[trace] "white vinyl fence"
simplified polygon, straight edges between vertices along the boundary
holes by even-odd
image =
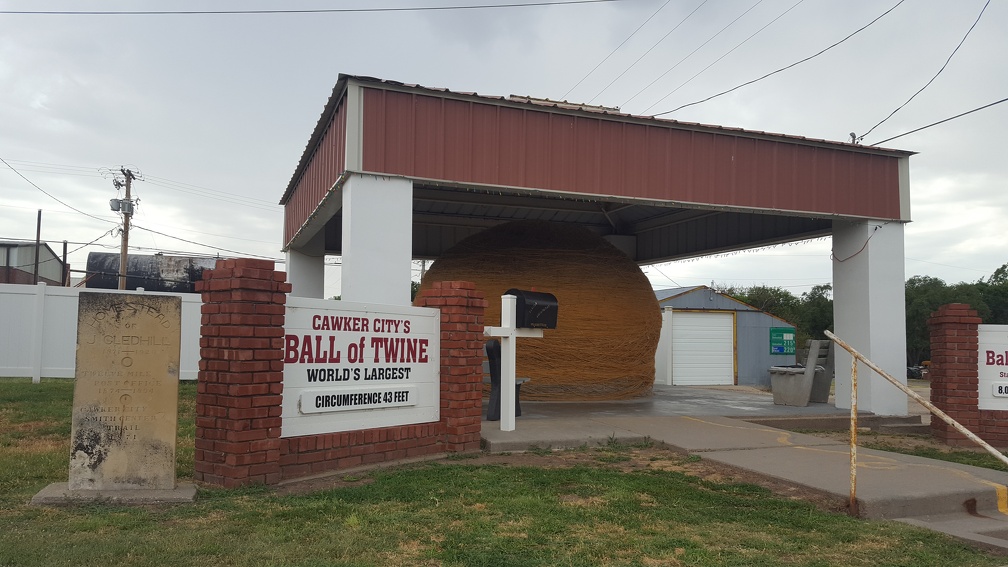
[[[36,382],[41,378],[74,378],[75,368],[78,298],[81,288],[53,287],[41,283],[36,285],[0,284],[0,377],[32,377]],[[180,380],[197,380],[201,315],[201,299],[199,294],[172,294],[182,296]],[[146,293],[141,291],[124,291],[116,293],[139,294]],[[110,290],[86,290],[82,291],[108,291]]]

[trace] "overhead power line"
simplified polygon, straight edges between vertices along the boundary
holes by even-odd
[[[856,138],[855,142],[861,141],[879,126],[887,121],[900,110],[908,104],[934,81],[948,65],[952,58],[956,53],[979,22],[984,12],[990,3],[990,0],[987,0],[974,22],[958,44],[941,67],[929,81],[917,91],[906,101],[895,109],[883,119],[876,124],[864,134]]]
[[[147,185],[152,185],[179,192],[197,196],[204,199],[209,199],[223,202],[235,205],[240,205],[266,211],[274,212],[281,208],[275,203],[242,196],[238,196],[230,194],[215,194],[202,190],[187,189],[184,184],[171,184],[153,180],[149,176],[146,181]]]
[[[276,261],[283,261],[272,257],[242,252],[238,251],[214,246],[182,238],[137,225],[133,225],[133,228],[145,231],[195,245],[220,251],[244,256],[270,259]],[[117,225],[120,223],[92,215],[74,207],[56,197],[43,189],[25,176],[7,161],[0,157],[0,162],[7,166],[8,168],[37,189],[59,203],[76,212],[92,218]],[[38,162],[18,162],[21,163],[34,163],[38,165],[45,165],[68,168],[73,168],[78,166],[56,166],[56,164],[42,164]],[[79,248],[74,250],[75,252],[86,246],[94,244],[97,240],[85,244]],[[190,185],[177,182],[172,182],[181,185]],[[130,248],[138,248],[131,245]],[[238,202],[238,204],[247,204],[243,203]]]
[[[110,244],[105,244],[97,242],[106,236],[113,235],[116,229],[114,228],[107,231],[97,238],[89,242],[65,241],[69,244],[78,246],[75,249],[68,251],[68,255],[73,254],[87,247],[92,246],[112,250],[119,251],[120,247],[120,243]],[[207,253],[167,249],[159,247],[147,247],[130,244],[128,249],[137,251],[154,252],[176,256],[189,257],[207,257]],[[13,237],[4,237],[0,236],[0,240],[15,242],[23,242],[27,244],[34,244],[36,240]],[[284,259],[269,258],[279,263],[284,263]],[[250,254],[244,253],[239,253],[243,256],[251,256]],[[207,245],[200,244],[202,247]]]
[[[684,287],[668,275],[656,265],[648,266],[655,270],[673,284],[679,287]]]
[[[716,38],[743,17],[758,6],[764,0],[759,0],[730,22],[692,51],[678,61],[650,83],[627,100],[624,105],[628,103],[642,92],[664,77],[705,46]]]
[[[137,225],[133,225],[133,229],[143,230],[151,233],[170,238],[191,244],[201,246],[215,250],[226,252],[243,256],[261,258],[273,260],[278,260],[274,257],[247,253],[229,249],[214,246],[194,241],[189,240],[151,229]]]
[[[869,145],[873,147],[894,140],[898,138],[924,130],[976,112],[1008,101],[1008,97],[982,106],[939,121],[915,129],[880,141]]]
[[[599,68],[603,64],[634,36],[663,9],[672,1],[667,0],[656,10],[600,62],[594,67],[572,87],[561,97],[564,99]]]
[[[218,190],[207,187],[156,176],[146,175],[145,182],[150,185],[154,185],[175,191],[197,195],[202,197],[273,212],[277,210],[278,206],[275,201],[262,199],[225,191]],[[28,172],[59,175],[71,175],[95,177],[107,177],[102,172],[102,168],[40,162],[22,160],[8,159],[8,163],[15,164],[20,172]]]
[[[94,175],[98,175],[98,168],[93,167],[77,166],[65,164],[57,164],[49,162],[40,162],[24,160],[8,159],[9,163],[21,164],[22,166],[43,166],[58,169],[81,170],[87,171]]]
[[[41,173],[57,173],[63,175],[70,175],[99,177],[98,168],[46,163],[12,159],[7,159],[9,163],[17,165],[20,171],[24,172]]]
[[[104,222],[115,224],[119,224],[114,221],[102,218],[85,212],[72,206],[56,197],[43,189],[25,176],[1,157],[0,156],[0,161],[15,173],[35,188],[41,192],[59,203],[72,210],[88,217]]]
[[[0,240],[4,241],[15,242],[21,242],[35,244],[35,239],[33,238],[29,239],[25,238],[12,237],[4,236],[0,236]],[[94,243],[95,241],[89,243],[85,243],[76,241],[71,241],[67,240],[66,243],[74,245],[82,245],[86,246]],[[102,235],[113,233],[116,229],[114,228],[107,231]],[[44,242],[50,242],[50,240],[44,240]],[[77,252],[77,249],[73,250]]]
[[[645,57],[674,32],[695,13],[706,4],[708,0],[704,0],[668,32],[639,57],[629,66],[625,69],[615,78],[611,81],[589,101],[589,104],[599,97],[615,83],[634,67]]]
[[[973,271],[988,274],[990,273],[990,270],[985,270],[973,268],[952,265],[941,263],[909,257],[905,257],[905,260],[907,260],[929,264],[964,270]]]
[[[640,113],[645,115],[649,110],[662,102],[695,79],[700,75],[732,53],[740,47],[745,44],[804,2],[804,0],[798,0],[797,2],[739,43],[702,69],[657,101],[653,103]],[[654,83],[653,82],[633,96],[630,100],[640,94]]]
[[[113,235],[111,234],[116,230],[113,228],[103,233],[98,237],[87,243],[82,244],[76,248],[67,252],[68,256],[86,247],[94,244],[99,240],[107,236]],[[54,257],[39,261],[39,265],[54,261],[61,261],[61,258]],[[14,266],[10,266],[10,267],[19,269],[33,266],[34,262],[30,264],[26,264]],[[28,242],[34,243],[36,241],[33,240]]]
[[[660,116],[673,113],[684,108],[700,104],[719,97],[777,74],[813,59],[840,45],[872,25],[904,3],[906,0],[901,0],[893,6],[871,21],[842,39],[812,55],[771,72],[764,75],[708,97],[701,100],[682,105],[672,110],[654,114],[653,116]]]
[[[156,254],[164,254],[173,256],[199,258],[203,258],[222,255],[219,252],[215,253],[187,251],[167,249],[162,247],[150,246],[141,246],[130,244],[128,248],[132,251],[152,252]],[[113,244],[105,244],[97,242],[90,245],[114,251],[118,253],[120,249],[119,243]],[[270,258],[263,256],[260,257],[270,259],[279,263],[283,263],[284,259]],[[239,255],[246,258],[252,255],[245,253]]]
[[[288,9],[240,10],[161,10],[141,11],[119,10],[1,10],[0,15],[93,15],[97,16],[144,15],[257,15],[282,14],[364,13],[407,12],[470,10],[539,7],[608,3],[626,1],[624,0],[561,0],[553,2],[499,3],[468,5],[397,7],[371,8]]]
[[[240,204],[244,201],[251,205],[266,205],[272,210],[276,210],[278,206],[275,200],[266,200],[230,192],[213,189],[203,186],[169,179],[155,176],[147,175],[146,178],[147,183],[154,183],[173,189],[185,192],[185,188],[198,190],[200,194],[212,193],[220,196],[221,199],[229,199],[236,203]]]
[[[188,233],[227,239],[266,244],[276,244],[275,240],[266,241],[258,239],[247,238],[226,234],[214,233],[189,229],[182,229],[183,232]]]

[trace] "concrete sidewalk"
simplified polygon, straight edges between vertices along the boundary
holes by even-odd
[[[772,405],[770,394],[751,389],[673,388],[657,388],[654,399],[642,401],[580,404],[522,403],[524,415],[517,420],[516,432],[501,432],[498,422],[483,422],[482,436],[490,452],[522,451],[532,447],[557,449],[607,444],[610,440],[628,443],[649,439],[710,460],[814,489],[847,501],[850,489],[849,444],[752,423],[745,419],[833,419],[846,412],[825,404],[815,404],[806,409]],[[862,517],[893,519],[940,531],[985,546],[1008,551],[1008,473],[858,447],[857,496]]]

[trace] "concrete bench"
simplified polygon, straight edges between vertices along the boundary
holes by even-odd
[[[831,341],[811,340],[809,344],[808,354],[804,365],[797,365],[790,367],[770,367],[771,388],[774,404],[805,407],[809,402],[818,403],[827,403],[833,378],[832,373],[827,370],[832,360]]]

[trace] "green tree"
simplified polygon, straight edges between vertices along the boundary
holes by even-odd
[[[747,288],[723,287],[719,292],[730,296],[795,325],[798,345],[804,345],[809,338],[825,338],[821,331],[832,328],[833,321],[831,291],[831,285],[814,286],[810,292],[803,294],[800,299],[787,290],[779,287],[755,286]]]
[[[800,308],[800,300],[789,291],[780,287],[754,286],[753,287],[737,289],[734,297],[756,308],[793,323],[797,322]]]
[[[809,338],[816,339],[825,339],[824,330],[833,330],[834,320],[832,293],[832,286],[829,284],[815,285],[811,290],[801,295],[796,323]]]
[[[913,276],[905,282],[906,329],[907,347],[906,356],[908,365],[915,365],[930,358],[930,337],[927,321],[939,306],[950,303],[965,303],[974,308],[985,323],[1008,324],[1008,262],[994,271],[990,278],[973,283],[946,284],[943,280],[928,276]],[[763,286],[744,287],[716,286],[718,291],[792,323],[796,326],[799,345],[811,338],[818,339],[825,338],[824,331],[834,329],[832,285],[826,284],[814,287],[799,298],[783,288]]]
[[[988,317],[984,321],[991,324],[1008,324],[1008,262],[997,269],[987,281],[981,279],[976,286],[983,301],[989,309]]]
[[[907,365],[915,365],[930,358],[930,335],[926,320],[942,305],[952,303],[966,303],[976,310],[982,319],[988,322],[991,312],[982,292],[980,284],[961,283],[951,286],[946,285],[943,280],[928,276],[915,276],[906,281],[905,292],[907,349]]]
[[[1008,263],[1005,263],[994,271],[992,275],[986,283],[996,286],[1001,286],[1008,285]]]
[[[928,276],[912,276],[905,285],[907,361],[908,365],[916,365],[930,357],[930,337],[927,325],[927,320],[930,316],[940,305],[951,302],[951,293],[943,280]]]

